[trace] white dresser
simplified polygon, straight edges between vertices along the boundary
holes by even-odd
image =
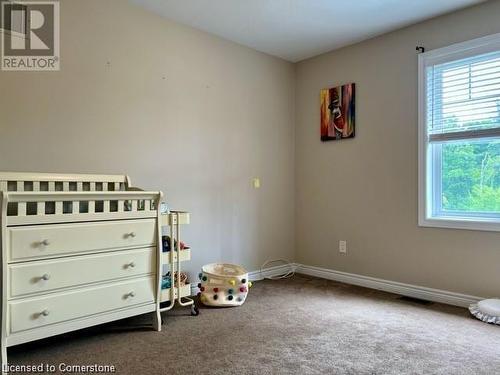
[[[130,183],[128,177],[120,175],[74,175],[27,173],[0,173],[0,185],[2,277],[2,312],[1,343],[2,363],[7,363],[7,347],[90,326],[136,315],[154,312],[154,328],[160,331],[161,271],[161,216],[158,208],[162,198],[161,192],[128,191]]]

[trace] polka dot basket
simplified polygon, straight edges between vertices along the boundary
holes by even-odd
[[[245,302],[249,288],[253,285],[248,279],[248,272],[240,266],[231,264],[219,263],[214,263],[202,266],[202,271],[199,275],[200,281],[198,285],[200,301],[205,305],[210,306],[240,306]]]

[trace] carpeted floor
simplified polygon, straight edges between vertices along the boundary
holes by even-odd
[[[243,307],[219,309],[202,308],[200,316],[191,318],[187,310],[176,310],[167,316],[161,334],[140,326],[150,324],[150,316],[143,316],[15,347],[9,349],[9,362],[17,364],[59,363],[74,364],[114,364],[119,374],[379,374],[456,374],[491,375],[500,374],[500,327],[485,324],[470,317],[466,309],[437,304],[426,305],[400,300],[399,296],[320,279],[297,275],[293,279],[257,282]]]

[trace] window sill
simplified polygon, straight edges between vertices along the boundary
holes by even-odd
[[[489,218],[482,219],[478,218],[456,217],[444,217],[419,218],[419,227],[434,227],[438,228],[459,229],[468,230],[491,231],[500,231],[500,222],[496,219],[487,219]]]

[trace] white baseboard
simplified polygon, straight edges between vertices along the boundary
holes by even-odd
[[[191,283],[191,296],[195,296],[197,295],[199,291],[198,287],[198,283],[197,282],[195,283]]]
[[[350,284],[412,297],[430,301],[463,307],[467,307],[471,304],[477,302],[483,298],[475,296],[467,295],[443,290],[435,289],[414,285],[376,278],[354,274],[317,267],[300,264],[296,264],[296,272],[303,274]]]
[[[249,272],[249,279],[252,281],[257,281],[266,278],[270,277],[274,277],[288,273],[290,269],[295,270],[296,266],[295,262],[290,264],[283,264],[266,268],[262,270],[258,270]]]
[[[295,272],[307,275],[321,278],[388,292],[401,295],[462,307],[468,307],[471,303],[475,303],[484,298],[475,296],[462,294],[454,292],[398,282],[355,274],[296,263],[289,265],[285,264],[267,268],[261,271],[259,270],[249,272],[249,280],[256,281],[269,277],[278,276],[287,273],[290,269],[290,265]],[[191,287],[192,296],[198,293],[197,283],[193,283]]]

